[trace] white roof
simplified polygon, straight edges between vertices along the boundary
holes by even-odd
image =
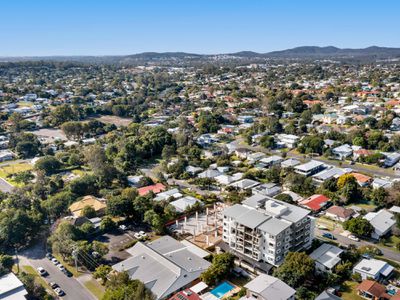
[[[197,202],[201,202],[200,200],[191,196],[187,196],[171,202],[170,201],[171,206],[172,204],[178,212],[184,212],[188,207],[193,205]]]
[[[25,295],[27,295],[27,292],[24,287],[22,282],[20,281],[16,275],[12,273],[8,273],[0,278],[0,299],[5,300],[26,300]]]
[[[378,212],[371,212],[364,216],[364,218],[370,222],[370,223],[374,228],[374,229],[384,233],[392,227],[396,222],[394,218],[394,215],[386,210],[383,209]]]
[[[205,290],[208,286],[205,282],[202,281],[200,282],[195,285],[191,287],[190,286],[190,290],[197,294]]]
[[[367,274],[371,275],[371,277],[374,277],[380,273],[385,276],[387,276],[394,268],[386,262],[380,260],[374,259],[362,259],[354,268],[355,271],[358,271]]]
[[[400,207],[398,206],[394,206],[396,205],[393,206],[388,210],[394,213],[400,213]]]
[[[251,281],[245,285],[245,288],[249,289],[249,290],[261,295],[265,300],[286,300],[292,297],[296,292],[293,288],[288,285],[281,280],[275,277],[265,274],[261,274]]]
[[[325,243],[320,246],[320,247],[313,251],[310,255],[311,258],[316,261],[330,269],[332,268],[341,261],[340,255],[343,251],[343,250],[335,246],[330,244]]]

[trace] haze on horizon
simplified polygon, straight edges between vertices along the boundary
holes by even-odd
[[[3,13],[0,22],[0,56],[105,55],[121,55],[145,52],[184,52],[206,54],[229,53],[248,50],[262,53],[301,46],[334,46],[342,48],[362,48],[374,45],[386,47],[400,47],[400,36],[398,32],[400,21],[398,14],[400,7],[400,1],[384,0],[377,5],[373,0],[359,1],[319,1],[313,0],[305,1],[285,0],[261,1],[219,0],[185,1],[181,0],[95,1],[62,0],[58,1],[41,0],[35,1],[21,0],[7,1],[1,4]]]

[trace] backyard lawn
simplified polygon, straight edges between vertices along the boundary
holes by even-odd
[[[10,163],[12,164],[5,165],[0,167],[0,178],[2,178],[14,186],[20,186],[23,184],[15,182],[10,178],[6,177],[20,172],[32,170],[33,168],[32,164],[26,163]]]
[[[356,287],[357,287],[359,283],[351,281],[345,281],[341,287],[341,293],[342,291],[341,298],[344,300],[362,300],[365,299],[361,297],[357,294]]]

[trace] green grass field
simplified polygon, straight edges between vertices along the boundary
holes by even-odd
[[[363,298],[357,294],[357,292],[356,288],[358,285],[358,283],[357,282],[349,281],[345,281],[341,287],[341,293],[342,291],[341,298],[344,300],[361,300],[365,299]]]
[[[5,165],[0,167],[0,178],[2,178],[11,184],[11,185],[19,187],[23,185],[23,184],[15,182],[10,178],[7,177],[9,176],[20,172],[32,170],[33,166],[31,164],[27,163],[10,163],[9,165]]]
[[[101,299],[103,296],[105,291],[103,286],[100,285],[96,280],[92,279],[93,280],[87,281],[84,284],[84,285],[97,299]]]

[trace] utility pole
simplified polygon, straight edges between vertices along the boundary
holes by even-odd
[[[20,271],[19,264],[18,251],[17,247],[15,247],[15,251],[17,266],[17,274],[19,274],[19,269]]]
[[[76,272],[78,272],[78,266],[77,262],[78,252],[75,248],[72,253],[72,255],[74,259],[75,264]]]

